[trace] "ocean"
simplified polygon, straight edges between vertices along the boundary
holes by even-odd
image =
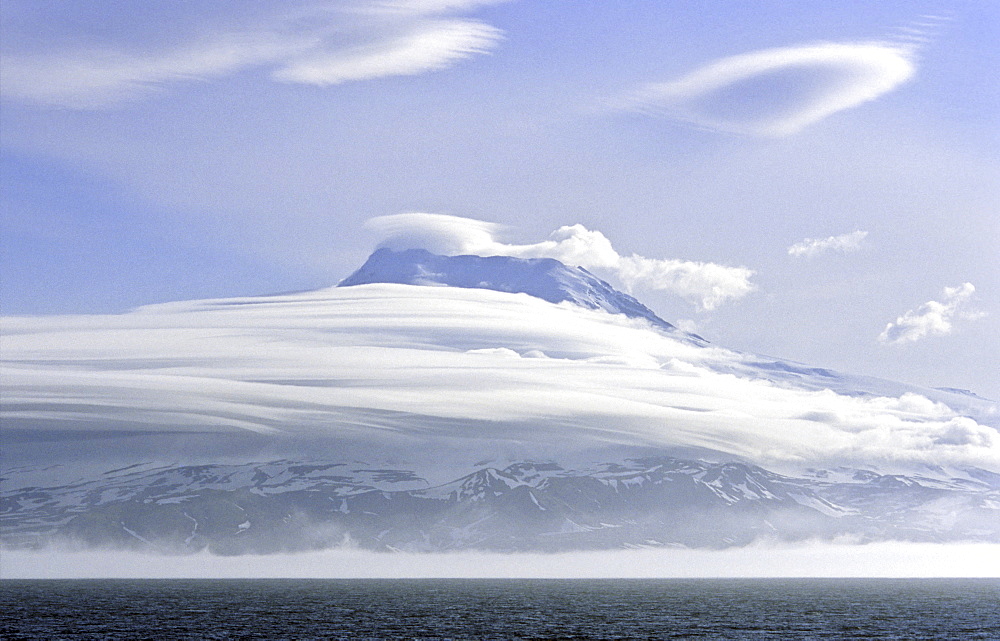
[[[5,639],[673,639],[952,639],[957,640],[1000,639],[1000,579],[756,579],[520,580],[440,579],[418,580],[233,580],[4,580],[0,581],[0,637]]]

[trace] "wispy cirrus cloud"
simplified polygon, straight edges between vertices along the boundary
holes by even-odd
[[[952,333],[955,320],[974,320],[984,317],[985,313],[967,309],[967,304],[975,291],[975,287],[967,282],[957,287],[945,287],[942,301],[929,301],[912,310],[907,311],[893,322],[888,324],[878,338],[880,342],[897,345],[915,342],[931,336],[943,336]]]
[[[44,54],[25,55],[13,54],[4,56],[1,63],[5,98],[36,104],[83,109],[107,107],[164,89],[169,83],[216,78],[258,65],[267,64],[306,49],[305,43],[259,34],[220,34],[207,41],[186,43],[183,47],[148,55],[135,54],[113,49],[92,49],[85,51],[56,51]]]
[[[801,256],[810,257],[830,251],[848,253],[860,250],[862,242],[868,235],[867,231],[858,230],[853,232],[820,239],[807,238],[792,245],[787,250],[789,255],[797,257]]]
[[[837,112],[855,107],[888,93],[913,77],[915,71],[914,46],[874,42],[853,43],[820,43],[768,49],[722,58],[704,65],[673,81],[647,84],[621,103],[624,109],[686,122],[711,130],[760,136],[778,137],[793,134]]]
[[[413,75],[447,68],[471,56],[490,52],[502,37],[502,31],[480,21],[459,16],[489,2],[460,1],[390,2],[331,0],[318,3],[285,3],[268,7],[237,24],[209,17],[197,28],[182,28],[184,21],[179,18],[175,37],[145,43],[142,36],[114,39],[98,37],[85,46],[66,45],[54,37],[42,45],[18,46],[26,34],[8,33],[15,44],[6,46],[1,61],[5,98],[36,104],[87,109],[108,107],[164,89],[172,84],[187,81],[216,79],[251,70],[266,70],[274,81],[324,85],[394,76]],[[172,33],[166,24],[163,33]]]
[[[547,240],[525,245],[510,244],[496,240],[503,227],[491,223],[441,214],[409,213],[373,218],[367,226],[383,236],[382,245],[397,249],[418,247],[442,254],[504,255],[526,258],[550,257],[573,266],[579,266],[616,277],[629,289],[643,289],[668,292],[679,296],[705,310],[711,310],[725,303],[744,297],[756,289],[751,281],[754,271],[744,267],[731,267],[714,263],[672,259],[655,259],[637,255],[625,256],[620,254],[604,234],[579,224],[564,226],[552,232]]]
[[[413,75],[446,68],[471,55],[487,53],[500,37],[500,31],[488,25],[474,21],[451,20],[430,22],[400,37],[347,51],[316,52],[297,60],[290,61],[272,74],[276,80],[321,85],[331,85],[346,82],[392,76]]]

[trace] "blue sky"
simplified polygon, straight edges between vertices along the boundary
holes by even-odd
[[[749,284],[710,309],[649,278],[633,282],[633,293],[663,316],[726,346],[924,385],[968,388],[990,398],[1000,397],[1000,232],[997,211],[1000,200],[1000,5],[980,2],[477,2],[469,0],[298,2],[49,2],[5,0],[2,11],[2,305],[4,314],[105,313],[170,300],[302,290],[334,284],[358,266],[381,239],[365,221],[410,211],[444,214],[502,224],[495,242],[529,246],[574,223],[604,235],[619,256],[753,270]],[[621,286],[630,277],[619,269],[605,274]]]

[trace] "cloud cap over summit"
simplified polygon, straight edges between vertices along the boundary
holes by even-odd
[[[529,244],[510,244],[497,239],[504,230],[502,225],[456,216],[415,212],[376,217],[367,221],[366,226],[381,236],[380,246],[395,249],[426,249],[434,253],[447,255],[472,254],[483,256],[510,256],[524,258],[553,258],[571,266],[579,266],[620,280],[628,291],[637,290],[661,291],[679,296],[702,310],[711,310],[725,303],[737,300],[753,292],[755,287],[751,281],[754,271],[744,267],[732,267],[709,262],[649,258],[635,254],[628,256],[620,254],[601,231],[588,229],[582,224],[565,225],[553,231],[547,240]]]

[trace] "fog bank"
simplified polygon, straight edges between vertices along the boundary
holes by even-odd
[[[552,554],[495,554],[473,553],[430,554],[378,553],[347,549],[280,555],[216,556],[204,553],[184,556],[155,555],[129,552],[14,551],[4,549],[0,562],[0,579],[26,578],[718,578],[745,577],[1000,577],[1000,544],[875,543],[862,545],[845,542],[784,545],[761,544],[719,551],[680,549],[652,549]]]

